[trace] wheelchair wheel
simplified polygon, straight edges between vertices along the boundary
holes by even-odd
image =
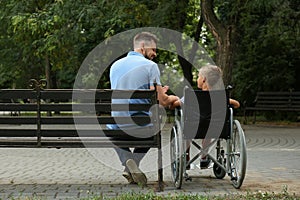
[[[182,132],[180,126],[176,125],[175,124],[172,128],[171,132],[170,143],[170,149],[171,167],[171,171],[174,184],[177,189],[180,189],[182,184],[183,174],[183,141],[182,143],[183,137]]]
[[[246,170],[247,161],[246,146],[245,138],[244,133],[238,120],[234,120],[233,125],[232,136],[230,145],[229,160],[229,165],[231,180],[233,185],[236,189],[240,188],[243,182],[245,176]]]

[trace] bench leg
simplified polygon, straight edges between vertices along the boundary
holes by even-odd
[[[163,181],[163,173],[162,158],[161,140],[161,132],[158,133],[159,140],[158,155],[158,191],[162,191],[164,190]]]
[[[253,124],[255,124],[256,120],[256,113],[257,112],[253,111],[254,113],[254,117]]]
[[[158,191],[162,191],[164,190],[163,185],[163,175],[162,160],[162,153],[161,149],[157,150],[159,151],[158,154],[159,154],[158,157],[159,155],[158,160]]]
[[[244,124],[247,124],[247,118],[246,113],[247,115],[246,110],[245,108],[244,113]]]

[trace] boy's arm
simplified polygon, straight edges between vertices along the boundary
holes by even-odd
[[[171,109],[175,109],[177,107],[181,106],[181,100],[179,99],[180,100],[176,100],[172,105],[171,104],[169,108]]]
[[[229,100],[229,104],[233,106],[235,108],[239,108],[240,107],[240,103],[236,100],[230,98]]]

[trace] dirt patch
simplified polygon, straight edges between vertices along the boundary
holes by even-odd
[[[286,180],[272,181],[263,181],[263,182],[260,180],[247,180],[249,181],[243,183],[243,185],[241,189],[241,191],[261,192],[266,192],[270,193],[274,192],[275,193],[283,193],[281,192],[286,191],[290,194],[295,194],[299,196],[300,194],[300,185],[299,181]]]
[[[295,122],[279,121],[258,121],[253,125],[260,126],[275,127],[300,127],[300,122]],[[247,124],[252,125],[252,121],[251,123],[249,123]]]

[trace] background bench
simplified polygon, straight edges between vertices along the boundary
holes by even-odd
[[[35,148],[97,148],[116,147],[115,145],[122,147],[147,147],[158,148],[158,182],[159,190],[162,190],[163,173],[162,168],[161,136],[160,119],[156,91],[144,90],[133,91],[94,89],[96,90],[85,89],[81,90],[63,89],[41,89],[42,84],[34,80],[32,84],[33,89],[15,89],[17,90],[3,89],[0,90],[0,100],[5,103],[0,103],[0,112],[18,112],[19,114],[15,116],[5,114],[0,117],[0,148],[8,147]],[[151,109],[151,116],[111,117],[111,111],[144,111],[149,112]],[[116,99],[149,99],[149,104],[111,104],[111,98]],[[106,124],[124,124],[135,126],[133,130],[112,130],[107,128]],[[147,126],[139,126],[136,124],[152,124]]]
[[[255,101],[250,105],[246,105],[244,109],[244,118],[246,123],[247,121],[246,117],[249,111],[253,111],[254,118],[253,123],[255,123],[256,119],[256,111],[276,111],[295,112],[299,112],[300,110],[300,92],[258,92],[256,96]]]

